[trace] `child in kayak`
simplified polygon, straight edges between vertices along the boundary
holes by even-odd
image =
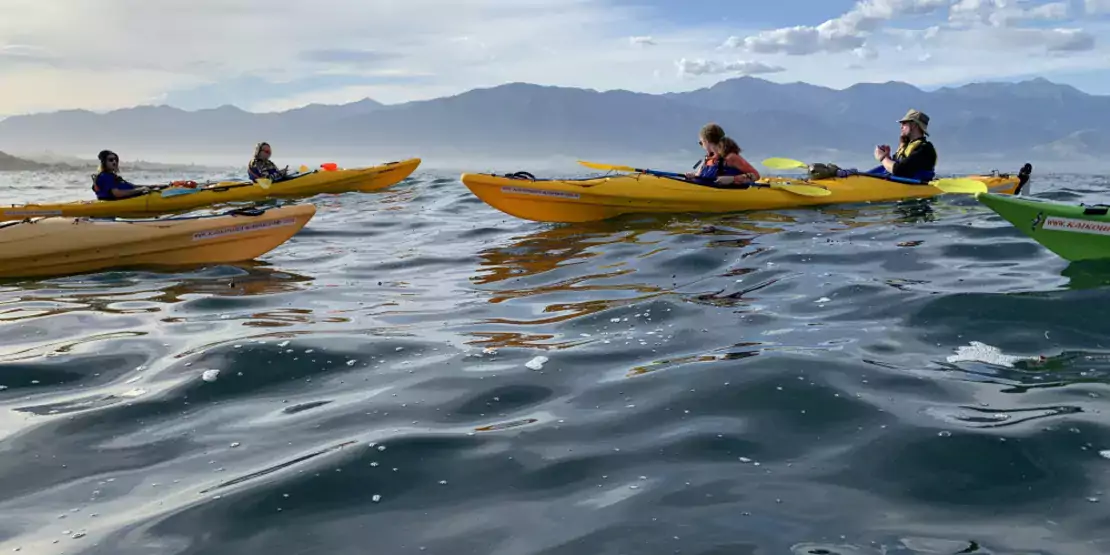
[[[710,153],[698,173],[687,172],[687,178],[695,182],[711,186],[719,185],[742,186],[729,188],[745,188],[761,177],[758,171],[740,155],[741,150],[737,143],[731,138],[723,135],[715,136],[711,127],[703,128],[702,141]],[[710,132],[706,133],[707,128]]]
[[[135,185],[127,181],[119,175],[119,158],[117,154],[108,150],[102,150],[98,155],[99,165],[97,174],[93,176],[93,184],[92,188],[98,199],[109,201],[142,195],[151,192],[149,187]]]
[[[275,164],[270,159],[272,151],[271,146],[265,142],[261,142],[256,145],[253,159],[248,165],[248,173],[252,182],[256,182],[259,178],[265,178],[275,181],[282,179],[288,176],[288,166],[279,170]]]

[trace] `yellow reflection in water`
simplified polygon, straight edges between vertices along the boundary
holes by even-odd
[[[592,264],[588,270],[552,282],[524,287],[500,287],[490,293],[487,302],[496,304],[548,295],[579,298],[591,291],[593,299],[546,304],[536,318],[490,318],[480,322],[487,325],[530,326],[558,324],[617,307],[672,293],[678,284],[663,286],[639,282],[634,277],[640,267],[648,268],[643,261],[675,249],[690,250],[690,240],[670,241],[671,237],[704,236],[703,248],[741,250],[741,260],[769,249],[767,239],[779,233],[799,229],[820,233],[874,226],[927,221],[933,218],[931,202],[909,201],[901,203],[826,207],[819,209],[749,212],[698,217],[678,215],[634,215],[597,222],[548,225],[532,233],[517,237],[507,244],[486,249],[478,253],[481,261],[470,281],[478,285],[506,285],[512,280],[534,277],[570,266]],[[569,348],[584,342],[578,340],[550,343],[557,335],[548,333],[496,332],[481,331],[467,334],[481,338],[471,343],[490,347]],[[752,293],[774,283],[773,279],[736,293],[718,296],[720,292],[685,298],[689,302],[719,306],[734,306],[753,302]],[[726,271],[724,276],[741,276],[755,271],[757,267],[736,266]],[[596,262],[603,256],[607,259],[604,264]],[[716,355],[708,355],[710,360],[720,360]]]

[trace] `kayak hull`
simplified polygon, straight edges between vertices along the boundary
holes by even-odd
[[[237,210],[217,215],[139,220],[52,218],[32,219],[4,224],[0,229],[0,278],[18,278],[66,275],[118,268],[216,264],[248,261],[271,251],[298,233],[317,212],[311,203],[288,206]]]
[[[1110,259],[1110,216],[1106,205],[1087,206],[989,194],[978,194],[976,198],[1027,236],[1062,258],[1072,262]]]
[[[717,213],[802,207],[846,203],[879,202],[934,197],[944,192],[930,185],[905,184],[877,177],[857,175],[841,178],[805,181],[804,183],[828,189],[832,194],[825,196],[806,196],[764,186],[745,189],[719,189],[670,178],[641,173],[634,173],[584,179],[537,179],[464,172],[459,180],[476,196],[494,208],[518,218],[544,222],[585,222],[602,220],[633,213]],[[1026,172],[1023,176],[1005,174],[965,176],[982,182],[993,192],[1012,194],[1029,179]],[[761,184],[801,182],[784,178],[771,177],[760,180]]]
[[[93,200],[47,204],[28,204],[0,207],[0,221],[9,221],[32,217],[114,217],[137,218],[177,213],[230,202],[246,202],[277,198],[300,198],[324,193],[367,192],[383,189],[400,182],[411,175],[421,163],[421,159],[416,158],[364,168],[312,172],[288,180],[275,182],[267,189],[249,182],[222,182],[204,186],[194,193],[163,197],[159,192],[131,198],[108,201]]]

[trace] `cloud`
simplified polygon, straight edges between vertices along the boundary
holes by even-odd
[[[777,73],[786,70],[782,67],[771,65],[756,61],[740,61],[724,63],[702,59],[690,60],[684,58],[675,63],[677,64],[679,76],[692,75],[690,76],[729,74],[751,75]]]
[[[878,29],[882,23],[903,16],[927,15],[948,6],[950,0],[859,0],[852,9],[839,17],[828,20],[816,26],[797,26],[764,31],[753,36],[743,37],[731,36],[725,42],[725,47],[742,48],[750,52],[769,54],[776,53],[799,56],[823,52],[835,53],[855,50],[864,46],[868,34]]]
[[[1085,0],[1084,8],[1086,13],[1090,15],[1110,14],[1110,0]]]
[[[186,89],[168,92],[161,98],[160,102],[187,110],[199,109],[224,104],[228,98],[236,98],[240,105],[255,107],[262,105],[280,105],[280,99],[292,96],[303,97],[330,91],[368,87],[386,84],[392,85],[419,84],[427,82],[431,76],[390,72],[383,75],[342,73],[317,74],[285,81],[274,81],[258,75],[246,75]]]
[[[906,80],[923,86],[1019,76],[1074,75],[1110,69],[1110,21],[1085,14],[1100,10],[1110,13],[1110,0],[1083,1],[1070,0],[1070,13],[1059,0],[981,0],[973,5],[962,0],[841,0],[847,11],[820,24],[761,29],[751,24],[757,17],[723,22],[717,18],[674,19],[672,4],[618,0],[399,0],[261,0],[162,2],[143,0],[69,1],[63,11],[42,0],[0,0],[0,115],[72,108],[109,109],[151,102],[194,108],[233,104],[248,110],[285,109],[313,102],[342,103],[369,97],[387,103],[426,99],[514,81],[585,88],[667,92],[707,86],[733,74],[763,75],[772,80],[798,80],[837,88],[861,81]],[[928,71],[905,68],[928,53]],[[167,33],[166,21],[189,34]],[[956,4],[963,5],[964,15],[951,20]],[[853,72],[843,71],[849,63],[859,64]]]
[[[864,47],[866,46],[857,48],[852,51],[855,56],[863,60],[873,60],[878,58],[879,54],[874,48]]]
[[[957,0],[949,10],[949,21],[955,25],[961,25],[984,24],[996,27],[1010,27],[1025,21],[1048,20],[1060,20],[1067,19],[1069,14],[1069,6],[1067,2],[1058,1],[1025,8],[1010,0]]]
[[[1013,34],[1008,37],[1008,42],[1026,45],[1040,45],[1049,52],[1077,52],[1094,50],[1096,41],[1094,36],[1080,29],[1067,29],[1057,28],[1055,29],[1024,29],[1014,30]]]
[[[367,50],[336,48],[327,48],[304,51],[297,55],[299,59],[308,62],[355,66],[375,66],[384,61],[394,60],[400,57],[397,53]]]
[[[153,97],[209,99],[249,108],[260,99],[236,85],[237,80],[258,75],[268,82],[288,82],[318,73],[343,73],[370,78],[326,92],[334,100],[366,94],[371,82],[390,103],[516,81],[602,88],[627,88],[630,82],[656,83],[649,78],[664,61],[686,55],[690,42],[720,31],[694,28],[677,29],[650,37],[652,48],[617,48],[618,43],[628,44],[627,28],[645,17],[639,8],[615,5],[608,0],[473,0],[463,3],[446,0],[314,0],[310,3],[299,0],[192,0],[165,4],[143,0],[103,0],[75,3],[60,11],[39,0],[3,0],[0,4],[0,44],[39,45],[50,56],[3,53],[0,62],[0,114],[80,107],[103,109],[132,105]],[[91,91],[92,82],[79,79],[82,69],[102,70],[106,82],[126,74],[128,86]],[[48,103],[25,83],[56,83],[70,93],[52,95]],[[386,82],[390,71],[436,76],[416,84],[401,78]],[[184,36],[166,32],[166,20],[189,33]],[[288,95],[304,98],[302,87],[285,88]],[[658,80],[658,87],[664,90],[678,78]],[[458,40],[465,34],[481,40]]]
[[[1098,42],[1094,35],[1081,29],[1071,28],[1026,28],[1004,27],[979,27],[970,29],[954,29],[942,31],[936,43],[951,49],[988,49],[995,51],[1015,53],[1019,52],[1040,51],[1051,54],[1061,54],[1094,51]]]

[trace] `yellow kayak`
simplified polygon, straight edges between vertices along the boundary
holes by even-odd
[[[472,193],[491,206],[512,216],[542,222],[577,222],[596,221],[633,213],[717,213],[813,206],[830,204],[892,201],[931,197],[944,193],[934,186],[907,184],[872,176],[856,175],[840,178],[805,180],[770,177],[762,179],[759,183],[802,183],[827,189],[832,193],[825,196],[806,196],[764,186],[745,189],[718,189],[672,178],[642,173],[633,173],[585,179],[535,179],[529,174],[520,173],[507,176],[465,173],[459,178]],[[1029,173],[1024,171],[1018,175],[1002,174],[964,176],[984,183],[992,193],[1011,194],[1028,179]]]
[[[239,209],[216,215],[137,220],[96,219],[53,217],[0,223],[0,278],[55,276],[128,267],[230,263],[251,260],[276,248],[301,230],[317,211],[311,203],[279,207]]]
[[[75,217],[144,217],[181,212],[228,202],[256,201],[271,198],[287,198],[304,197],[322,193],[340,193],[352,191],[367,192],[391,186],[410,176],[422,161],[418,158],[363,168],[326,171],[319,170],[272,183],[268,189],[248,181],[207,184],[193,192],[164,196],[158,191],[137,197],[108,201],[94,200],[44,204],[28,204],[0,207],[0,222],[32,217],[56,216]]]

